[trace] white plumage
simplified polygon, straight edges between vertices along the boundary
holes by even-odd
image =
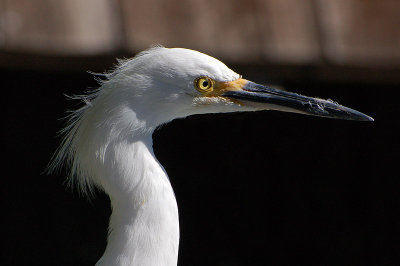
[[[177,264],[179,239],[179,224],[177,203],[170,183],[165,171],[154,156],[152,145],[152,134],[155,128],[176,118],[182,118],[193,114],[274,109],[330,117],[359,120],[372,120],[371,118],[358,112],[331,102],[307,97],[259,85],[246,80],[213,57],[189,49],[155,47],[141,53],[132,59],[121,62],[112,73],[107,74],[99,89],[88,95],[77,97],[85,101],[85,106],[71,114],[68,124],[64,131],[65,137],[50,165],[50,171],[58,168],[65,162],[70,170],[70,180],[78,185],[83,192],[90,192],[95,185],[110,196],[112,208],[107,249],[96,265],[159,265],[168,266]]]

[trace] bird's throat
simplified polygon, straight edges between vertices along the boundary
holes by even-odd
[[[164,170],[155,158],[152,149],[151,136],[150,139],[138,139],[129,143],[114,143],[112,147],[108,147],[108,153],[105,158],[105,169],[110,169],[103,184],[103,188],[110,196],[112,208],[112,213],[110,221],[107,249],[97,265],[177,265],[179,238],[179,225],[177,204],[172,187]]]

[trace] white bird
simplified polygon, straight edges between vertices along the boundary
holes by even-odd
[[[373,119],[361,113],[329,101],[303,96],[254,83],[246,80],[216,59],[196,51],[180,48],[155,47],[138,54],[133,59],[122,61],[112,72],[107,74],[99,89],[85,95],[77,97],[85,102],[84,106],[71,114],[67,127],[63,130],[65,136],[49,167],[50,171],[57,169],[65,162],[70,170],[70,180],[78,185],[83,192],[91,192],[94,186],[99,188],[110,196],[112,209],[106,250],[96,265],[117,265],[164,266],[177,265],[179,238],[179,224],[177,203],[167,174],[155,157],[152,146],[152,133],[157,127],[174,119],[185,117],[195,114],[263,110],[270,109],[344,119],[372,121]]]

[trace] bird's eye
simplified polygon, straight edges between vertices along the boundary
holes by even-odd
[[[209,92],[213,91],[213,80],[207,77],[200,77],[196,79],[194,83],[197,90],[201,92]]]

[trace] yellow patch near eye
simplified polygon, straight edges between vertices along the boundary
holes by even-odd
[[[223,82],[220,84],[219,85],[220,90],[224,92],[227,91],[235,91],[242,90],[242,89],[246,84],[248,81],[245,79],[240,78],[229,82]]]
[[[242,90],[242,89],[248,81],[244,79],[240,78],[232,81],[226,82],[222,82],[216,81],[210,78],[205,76],[202,76],[194,80],[194,85],[196,89],[207,97],[216,97],[221,96],[224,92],[229,91],[235,91]]]

